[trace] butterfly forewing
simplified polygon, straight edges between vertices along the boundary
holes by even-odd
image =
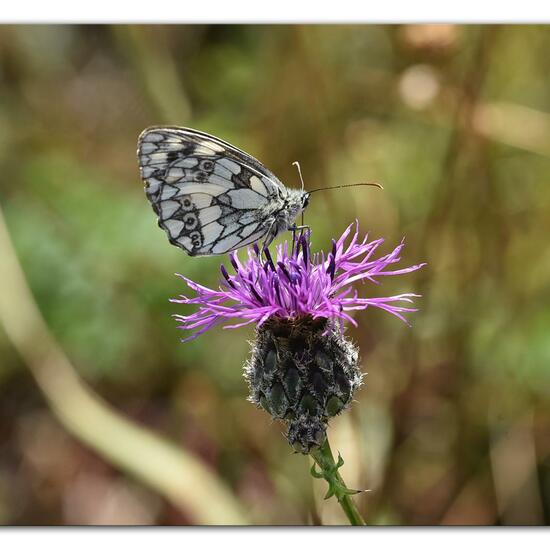
[[[203,255],[222,254],[260,240],[269,229],[263,211],[268,204],[281,200],[282,183],[256,159],[224,141],[199,131],[174,127],[160,127],[146,129],[140,136],[138,142],[138,154],[141,176],[145,183],[147,196],[158,217],[158,225],[165,230],[171,243],[182,248],[190,255]]]

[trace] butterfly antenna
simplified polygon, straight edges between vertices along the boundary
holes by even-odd
[[[376,182],[363,182],[361,183],[342,185],[318,188],[310,191],[308,192],[311,193],[323,190],[336,189],[351,187],[362,186],[374,186],[379,188],[383,190],[384,189],[382,185]]]
[[[304,181],[302,175],[300,164],[298,161],[294,161],[292,164],[297,167],[298,172],[301,183],[301,189],[303,192],[305,188]]]
[[[305,191],[305,187],[303,178],[301,170],[300,164],[298,161],[294,161],[292,164],[297,167],[298,172],[301,183],[301,191],[303,192]],[[302,209],[301,216],[301,225],[304,226],[304,212]],[[303,234],[303,230],[302,228],[302,232]]]

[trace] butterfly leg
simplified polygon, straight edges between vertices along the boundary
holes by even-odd
[[[296,240],[296,231],[300,231],[299,230],[303,232],[304,229],[309,229],[311,228],[307,225],[303,225],[297,226],[295,223],[293,226],[289,227],[289,232],[290,230],[293,234],[292,244],[291,255],[295,254],[294,253],[294,249]]]
[[[262,246],[261,251],[262,253],[271,244],[279,232],[275,222],[273,222],[266,233],[266,237]],[[306,225],[302,225],[298,226],[294,225],[287,229],[293,233],[292,246],[292,254],[294,251],[294,247],[296,239],[296,231],[302,231],[305,229],[310,229],[310,227]]]

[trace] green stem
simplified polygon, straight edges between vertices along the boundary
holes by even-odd
[[[356,494],[361,491],[348,489],[338,470],[345,463],[339,454],[338,462],[335,461],[327,438],[321,447],[310,452],[311,457],[320,468],[320,472],[316,472],[315,465],[312,466],[311,473],[315,478],[323,478],[329,483],[329,489],[325,497],[325,499],[335,496],[347,517],[351,525],[367,525],[359,513],[351,495]]]

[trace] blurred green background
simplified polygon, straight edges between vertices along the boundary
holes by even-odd
[[[358,26],[2,26],[0,34],[0,206],[31,291],[51,331],[82,379],[118,411],[201,460],[226,484],[254,524],[346,523],[336,503],[322,500],[326,483],[310,478],[308,458],[292,453],[279,425],[249,403],[241,366],[248,355],[252,329],[225,331],[220,328],[184,345],[170,315],[184,310],[167,300],[184,291],[178,271],[205,285],[217,285],[221,258],[190,258],[167,242],[145,197],[135,154],[137,136],[146,126],[164,124],[190,126],[216,135],[257,156],[289,186],[300,186],[292,161],[300,160],[307,188],[378,180],[386,189],[358,188],[315,194],[305,219],[313,229],[313,249],[326,248],[357,217],[362,231],[386,239],[385,253],[406,236],[402,266],[427,261],[422,271],[383,282],[382,288],[361,287],[361,293],[422,293],[410,328],[384,312],[370,309],[357,315],[358,327],[347,332],[360,345],[365,382],[351,410],[333,421],[328,436],[347,461],[341,471],[349,486],[371,490],[354,498],[369,524],[549,524],[550,508],[550,26],[364,25]],[[194,516],[69,434],[51,410],[26,363],[0,323],[0,524],[190,524]]]

